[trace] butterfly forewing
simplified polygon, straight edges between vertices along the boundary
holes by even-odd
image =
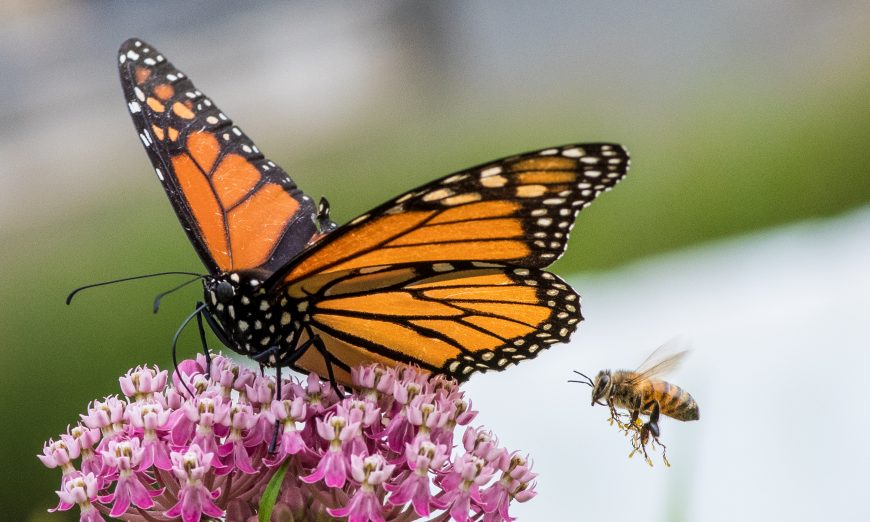
[[[402,263],[477,261],[501,263],[519,267],[538,268],[549,266],[564,252],[571,227],[578,212],[602,192],[611,189],[625,174],[629,164],[627,152],[617,144],[596,143],[570,145],[542,150],[492,162],[442,178],[400,196],[331,233],[330,240],[318,245],[273,277],[271,284],[285,285],[318,273]]]
[[[151,46],[136,38],[123,43],[119,51],[120,77],[129,110],[140,138],[182,224],[203,261],[213,274],[256,268],[271,272],[282,266],[304,249],[316,232],[314,221],[315,207],[310,198],[302,193],[282,169],[264,157],[254,143],[207,97],[180,71]]]

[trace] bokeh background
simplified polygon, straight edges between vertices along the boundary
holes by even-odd
[[[68,2],[11,0],[0,4],[0,397],[2,410],[0,500],[6,520],[66,520],[44,512],[55,504],[59,473],[44,469],[35,458],[44,440],[66,429],[91,399],[117,392],[117,375],[140,362],[169,366],[169,340],[199,294],[194,287],[167,298],[159,315],[150,313],[152,296],[176,283],[165,278],[85,292],[68,308],[63,299],[75,285],[165,270],[201,270],[133,131],[118,85],[115,50],[130,35],[145,38],[173,60],[313,196],[328,195],[340,223],[396,194],[449,172],[513,153],[575,141],[619,141],[633,152],[630,177],[580,215],[567,255],[553,268],[581,291],[586,319],[572,341],[505,373],[477,376],[468,386],[481,422],[494,430],[506,446],[530,452],[540,474],[537,499],[514,508],[521,520],[777,520],[867,519],[868,415],[865,376],[870,360],[870,97],[870,4],[864,1],[608,2],[387,1],[376,3],[334,2]],[[663,422],[672,469],[627,458],[628,442],[605,422],[605,410],[589,408],[588,389],[566,383],[571,371],[635,366],[656,346],[679,334],[694,351],[672,380],[692,392],[702,408],[699,423]],[[189,354],[198,347],[192,335],[181,346]]]

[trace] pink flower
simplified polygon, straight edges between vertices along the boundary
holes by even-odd
[[[162,404],[155,402],[141,403],[137,402],[130,405],[127,409],[126,414],[131,426],[135,428],[138,434],[141,429],[143,455],[139,465],[139,470],[143,471],[153,466],[165,470],[171,469],[171,464],[168,447],[161,440],[157,430],[166,431],[169,420],[170,411],[163,408]]]
[[[469,518],[468,513],[472,508],[472,504],[482,508],[482,501],[479,491],[480,485],[488,482],[494,473],[493,469],[486,465],[484,460],[470,453],[466,453],[454,463],[454,469],[447,474],[440,482],[439,486],[446,491],[442,499],[450,508],[449,512],[452,518],[458,522],[466,522]]]
[[[515,453],[507,459],[501,459],[501,467],[502,475],[499,480],[482,493],[481,497],[487,513],[497,514],[500,519],[509,522],[514,519],[508,515],[508,508],[511,501],[516,499],[520,502],[525,502],[536,495],[534,488],[535,484],[531,481],[538,475],[530,471],[531,465],[527,459]]]
[[[154,504],[152,498],[162,494],[163,490],[151,490],[142,483],[140,477],[134,473],[133,468],[138,465],[142,458],[143,450],[139,444],[139,439],[134,438],[129,440],[119,441],[110,441],[107,449],[102,452],[104,464],[118,473],[114,492],[106,496],[100,498],[100,502],[106,504],[114,504],[110,516],[117,517],[126,512],[131,504],[142,509],[150,509]]]
[[[293,382],[290,386],[293,395],[303,397],[308,407],[309,414],[320,414],[329,406],[335,403],[338,399],[331,385],[327,382],[320,381],[315,373],[308,376],[305,386]]]
[[[81,463],[81,469],[84,474],[93,473],[97,476],[100,472],[102,467],[102,457],[95,453],[94,446],[100,441],[101,435],[100,430],[88,428],[80,424],[68,430],[68,436],[80,447]],[[62,439],[65,436],[61,435]]]
[[[257,422],[257,418],[253,413],[251,406],[247,404],[235,404],[230,407],[230,432],[226,442],[219,447],[218,453],[223,460],[225,466],[221,473],[227,473],[236,468],[247,474],[252,474],[256,473],[244,443],[243,431],[250,430]]]
[[[76,471],[71,461],[79,457],[81,448],[78,440],[67,435],[62,435],[58,442],[51,439],[45,443],[43,450],[43,454],[37,456],[47,468],[61,467],[63,476],[65,477]]]
[[[348,424],[346,418],[339,416],[333,416],[324,421],[317,419],[317,431],[321,438],[329,442],[329,449],[321,458],[314,472],[308,476],[302,477],[303,481],[310,484],[325,478],[325,485],[336,488],[344,487],[348,472],[348,461],[342,450],[342,444],[351,440],[355,437],[359,429],[359,422]]]
[[[285,463],[288,467],[272,514],[275,519],[324,519],[342,516],[353,522],[410,520],[416,517],[493,522],[509,521],[508,505],[534,498],[535,476],[527,459],[500,447],[492,432],[467,427],[462,438],[464,455],[451,455],[456,426],[466,426],[476,414],[454,381],[409,367],[387,368],[374,365],[351,370],[361,389],[340,400],[329,383],[312,374],[300,382],[289,379],[281,383],[282,397],[274,397],[277,383],[221,356],[214,356],[208,372],[204,356],[180,364],[181,378],[155,368],[135,367],[118,380],[124,395],[92,402],[79,424],[45,445],[39,458],[47,467],[61,469],[60,501],[55,510],[67,510],[78,504],[82,520],[101,521],[104,514],[130,521],[175,519],[190,522],[221,517],[231,520],[255,519],[262,495],[273,474]],[[279,428],[277,450],[268,453],[275,425]],[[183,380],[193,393],[180,386]]]
[[[408,422],[412,425],[418,427],[418,436],[422,435],[428,437],[432,431],[440,431],[440,428],[444,426],[448,418],[446,414],[439,409],[433,401],[435,395],[422,395],[414,398],[411,402],[406,411]]]
[[[423,517],[428,517],[431,512],[432,507],[444,508],[447,504],[433,497],[431,493],[429,474],[430,469],[436,472],[440,471],[446,462],[449,455],[446,446],[435,444],[423,437],[417,437],[413,443],[407,445],[405,455],[409,471],[406,476],[398,485],[385,485],[386,489],[392,493],[388,500],[391,505],[403,505],[411,501],[416,513]]]
[[[382,512],[382,504],[376,491],[377,487],[389,478],[395,466],[387,464],[383,456],[375,455],[363,458],[357,455],[351,455],[351,473],[354,480],[359,483],[360,487],[347,506],[335,509],[327,509],[329,514],[336,517],[348,517],[348,522],[385,522]]]
[[[203,480],[210,468],[214,453],[204,453],[198,445],[192,444],[185,453],[172,452],[171,457],[173,464],[172,471],[183,485],[178,494],[178,502],[164,513],[167,517],[174,518],[180,516],[184,522],[198,522],[203,514],[212,517],[224,517],[224,511],[213,502],[220,496],[220,489],[210,490],[204,485]]]
[[[357,368],[351,368],[352,380],[357,387],[363,390],[363,396],[371,401],[376,402],[383,396],[391,392],[394,382],[395,377],[394,372],[389,371],[385,368],[377,365],[370,365]]]
[[[62,511],[70,509],[74,505],[78,505],[80,509],[80,521],[85,522],[106,522],[98,510],[93,506],[92,502],[97,498],[98,484],[98,480],[93,474],[89,473],[85,475],[77,474],[64,483],[61,490],[56,492],[60,499],[58,507],[48,511]]]
[[[245,394],[242,396],[247,398],[251,405],[253,411],[259,412],[265,407],[267,410],[272,401],[275,394],[275,383],[271,379],[264,377],[256,377],[251,385],[245,385]],[[253,426],[249,428],[248,434],[245,439],[245,446],[252,447],[264,443],[270,443],[274,435],[274,430],[275,426],[274,421],[269,415],[261,415],[254,417],[255,422]]]
[[[120,400],[116,397],[106,397],[105,401],[94,401],[89,408],[87,414],[80,416],[83,424],[89,428],[96,428],[100,429],[105,439],[111,438],[118,432],[122,430],[123,426],[124,414],[127,403]]]
[[[302,452],[308,449],[301,433],[297,428],[297,423],[303,422],[306,416],[306,405],[302,397],[297,397],[292,400],[273,401],[270,408],[271,418],[278,421],[284,430],[279,440],[278,451],[271,464],[276,464],[283,461],[285,457]]]
[[[123,393],[128,397],[132,397],[138,400],[142,399],[147,400],[151,399],[155,393],[159,393],[165,388],[167,381],[167,372],[158,370],[155,365],[154,369],[141,366],[139,366],[127,372],[127,374],[119,378],[119,382]]]

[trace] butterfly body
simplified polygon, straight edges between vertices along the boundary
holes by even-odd
[[[272,346],[289,346],[295,338],[298,340],[299,320],[291,317],[289,303],[285,298],[283,305],[275,296],[266,292],[262,285],[265,279],[259,272],[234,272],[214,277],[204,277],[205,303],[211,317],[216,321],[219,327],[218,335],[223,343],[238,353],[251,357],[256,357]],[[263,365],[274,366],[280,362],[277,357],[260,361]]]
[[[325,199],[318,208],[281,168],[263,156],[254,143],[183,74],[147,43],[131,38],[118,51],[121,82],[134,125],[181,224],[209,272],[204,279],[204,304],[198,308],[223,344],[268,366],[290,366],[324,375],[335,369],[338,382],[350,382],[350,368],[375,361],[385,364],[412,363],[430,372],[445,374],[462,381],[477,371],[498,370],[536,355],[552,344],[567,341],[581,319],[578,293],[556,276],[543,270],[563,253],[577,213],[624,177],[629,159],[622,146],[606,143],[574,144],[540,150],[483,164],[437,179],[391,200],[339,227],[331,221]]]

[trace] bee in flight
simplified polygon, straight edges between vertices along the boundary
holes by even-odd
[[[662,447],[664,464],[669,465],[664,453],[665,447],[659,440],[660,433],[659,422],[661,414],[682,421],[699,420],[699,408],[693,397],[685,390],[660,378],[664,374],[675,369],[687,353],[685,350],[673,353],[668,349],[669,343],[657,348],[635,371],[606,369],[600,371],[594,380],[582,373],[574,371],[585,379],[568,381],[589,385],[592,389],[592,405],[598,404],[608,406],[611,414],[611,423],[616,422],[619,427],[627,433],[632,433],[633,450],[630,456],[639,451],[643,453],[645,460],[651,465],[646,449],[651,435],[653,443]],[[649,417],[645,423],[640,419],[641,414]],[[618,412],[617,408],[627,410],[628,414]],[[627,414],[628,422],[622,422]]]

